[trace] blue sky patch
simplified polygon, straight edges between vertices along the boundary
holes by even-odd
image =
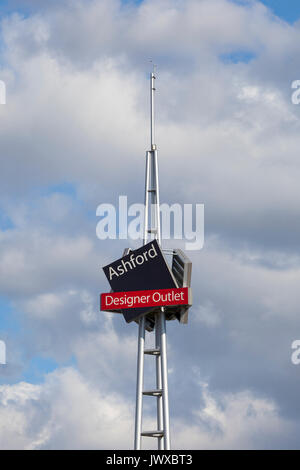
[[[254,53],[246,51],[236,51],[224,54],[219,55],[221,61],[226,64],[230,64],[231,63],[235,64],[240,63],[248,63],[256,57]]]
[[[68,361],[64,363],[57,363],[54,359],[47,357],[42,357],[41,356],[32,358],[27,367],[25,371],[23,372],[21,380],[34,384],[38,384],[43,382],[45,378],[45,375],[50,373],[54,371],[59,367],[72,367],[70,366],[76,367],[76,359],[73,357]]]
[[[41,195],[44,196],[48,196],[54,193],[58,193],[66,195],[76,199],[77,193],[75,184],[68,182],[62,182],[64,183],[55,184],[41,189]]]
[[[296,21],[300,18],[300,0],[261,0],[261,2],[271,9],[275,15],[290,23],[294,23]]]
[[[9,300],[3,296],[0,296],[0,334],[9,332],[12,333],[18,333],[19,329],[19,324],[17,321],[16,316]]]
[[[0,231],[6,231],[14,228],[15,227],[13,223],[6,213],[2,210],[0,208]]]

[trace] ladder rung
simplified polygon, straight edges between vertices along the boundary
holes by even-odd
[[[164,435],[164,431],[160,430],[156,430],[158,431],[147,431],[141,432],[141,436],[154,437],[163,437]]]
[[[142,395],[155,396],[162,396],[162,389],[157,389],[153,390],[148,390],[141,392],[144,394]]]
[[[148,233],[157,233],[157,229],[148,229]]]
[[[160,349],[145,349],[144,352],[144,354],[150,355],[154,355],[156,356],[160,355]]]
[[[153,193],[157,192],[156,191],[156,189],[149,189],[146,191]]]

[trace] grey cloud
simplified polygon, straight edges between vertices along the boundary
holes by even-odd
[[[25,383],[0,387],[0,407],[1,423],[0,432],[2,449],[116,449],[113,443],[118,442],[118,449],[130,447],[133,428],[131,421],[133,404],[116,393],[106,395],[101,388],[96,388],[84,379],[82,375],[71,368],[58,370],[47,376],[44,384],[36,385]],[[225,394],[220,403],[205,382],[197,384],[204,398],[204,407],[195,409],[196,425],[183,420],[176,419],[174,425],[173,446],[178,449],[212,449],[217,448],[234,449],[272,448],[271,441],[277,442],[280,448],[293,448],[290,442],[294,442],[299,428],[294,423],[281,419],[274,403],[258,397],[251,393]],[[149,416],[144,420],[149,424]],[[289,441],[285,441],[285,436],[289,437]],[[150,443],[150,449],[155,445]]]
[[[29,332],[22,339],[29,356],[42,353],[61,361],[74,355],[79,372],[58,372],[43,386],[17,385],[6,392],[20,394],[22,413],[6,406],[3,412],[9,421],[16,415],[16,428],[11,428],[4,445],[11,448],[14,434],[19,433],[18,447],[95,447],[104,434],[96,419],[89,425],[85,417],[92,413],[88,402],[108,410],[103,421],[112,424],[114,403],[103,403],[95,388],[106,391],[117,389],[122,417],[122,432],[130,434],[133,420],[125,411],[133,404],[135,372],[135,347],[136,325],[126,325],[122,318],[106,316],[98,312],[98,294],[108,288],[99,266],[121,254],[122,242],[100,242],[95,235],[97,204],[116,201],[119,194],[128,194],[132,202],[143,201],[144,154],[148,143],[148,89],[145,73],[149,56],[158,57],[157,104],[157,139],[160,162],[162,202],[204,202],[206,239],[203,251],[190,254],[194,264],[193,280],[194,302],[188,327],[169,323],[170,395],[178,446],[213,447],[295,447],[299,420],[299,370],[290,363],[291,343],[298,335],[299,275],[298,172],[299,127],[298,108],[291,106],[286,86],[289,76],[296,80],[298,26],[289,26],[269,15],[267,9],[256,2],[238,6],[225,0],[192,2],[147,1],[140,7],[120,8],[116,2],[66,3],[52,11],[41,10],[29,18],[11,17],[2,24],[2,33],[6,43],[3,73],[7,77],[8,103],[1,111],[1,204],[16,227],[0,233],[0,290],[14,301]],[[37,196],[33,205],[34,189],[68,180],[76,189],[76,197],[59,195]],[[224,64],[218,57],[238,47],[253,51],[255,58],[248,64]],[[65,416],[57,389],[78,414]],[[114,447],[119,436],[111,428],[103,444]],[[50,417],[55,408],[61,428],[57,430]],[[87,435],[77,436],[77,423],[82,423]],[[195,433],[180,434],[188,421]],[[247,407],[246,426],[237,418]],[[229,424],[233,419],[239,433],[235,434]],[[32,412],[34,420],[27,425],[26,416]],[[131,446],[127,436],[119,445]],[[204,381],[208,383],[209,393],[205,395]],[[131,403],[123,398],[129,392]],[[186,413],[186,401],[192,404]],[[213,420],[207,419],[212,408]],[[257,425],[264,431],[257,435]]]

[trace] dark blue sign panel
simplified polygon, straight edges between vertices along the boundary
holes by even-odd
[[[103,269],[113,291],[120,292],[144,290],[165,289],[178,287],[174,277],[170,269],[156,240],[152,241],[138,249],[132,251],[125,256],[102,268]],[[125,319],[128,322],[135,320],[139,317],[152,311],[154,307],[143,307],[141,308],[121,309]]]

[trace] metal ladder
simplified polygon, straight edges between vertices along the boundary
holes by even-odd
[[[139,321],[138,340],[137,377],[136,400],[135,429],[135,438],[134,447],[137,451],[141,449],[141,436],[158,438],[158,450],[170,450],[169,417],[168,384],[167,357],[166,330],[166,318],[163,306],[160,312],[157,313],[155,319],[155,348],[151,349],[145,349],[145,327],[146,321],[145,316],[141,317]],[[146,152],[145,198],[144,239],[144,245],[147,241],[149,235],[156,239],[161,246],[160,210],[157,153],[156,145],[154,143],[154,109],[155,75],[152,71],[150,75],[151,130],[151,150]],[[151,396],[157,399],[157,426],[156,430],[148,431],[142,430],[142,418],[143,396]],[[143,390],[144,380],[144,359],[145,355],[155,357],[156,365],[156,388],[151,390]]]

